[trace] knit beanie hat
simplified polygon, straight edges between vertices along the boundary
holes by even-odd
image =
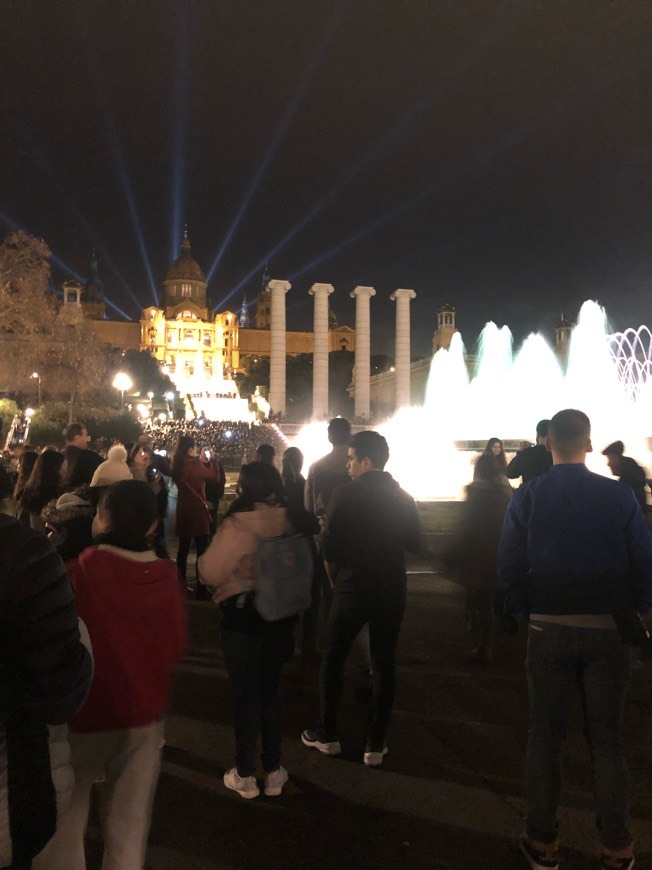
[[[617,455],[622,456],[624,452],[624,445],[622,441],[619,440],[614,442],[609,445],[602,451],[602,455],[608,456],[609,455]]]
[[[126,463],[127,457],[127,451],[123,446],[118,444],[110,448],[107,455],[107,460],[100,464],[96,470],[91,481],[91,487],[105,487],[122,480],[132,479],[132,474]]]

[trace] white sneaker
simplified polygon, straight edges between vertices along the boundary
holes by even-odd
[[[381,751],[365,751],[364,756],[364,764],[368,766],[378,766],[382,765],[384,757],[388,751],[388,747],[386,745]]]
[[[242,797],[246,799],[251,799],[257,797],[260,793],[255,776],[244,777],[240,777],[236,768],[232,768],[224,774],[223,781],[226,787],[237,792]]]
[[[289,778],[288,773],[281,765],[277,770],[266,774],[264,781],[264,794],[267,796],[279,796],[282,792],[284,786],[287,782]]]

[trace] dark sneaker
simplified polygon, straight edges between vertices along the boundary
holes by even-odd
[[[528,838],[523,834],[519,840],[519,848],[533,870],[559,870],[559,861],[557,848],[556,844],[550,845],[547,849],[543,850],[536,849]]]
[[[304,745],[316,749],[323,754],[331,756],[339,755],[341,751],[340,742],[336,739],[329,738],[324,732],[322,728],[319,727],[314,729],[307,729],[301,733],[301,739]]]
[[[384,757],[388,751],[386,744],[381,751],[376,751],[367,749],[364,754],[364,764],[367,766],[373,766],[373,767],[382,765]]]

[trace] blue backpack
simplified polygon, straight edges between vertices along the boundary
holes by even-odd
[[[303,534],[293,533],[274,537],[260,538],[253,556],[253,570],[256,587],[254,602],[257,611],[264,620],[271,622],[280,620],[304,612],[310,606],[312,580],[314,568],[313,551],[310,540]]]

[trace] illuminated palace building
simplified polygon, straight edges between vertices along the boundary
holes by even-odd
[[[237,312],[227,310],[214,314],[207,304],[207,281],[201,268],[192,256],[190,241],[186,231],[181,246],[180,255],[170,266],[164,281],[163,307],[151,306],[144,309],[139,322],[114,321],[106,319],[102,281],[94,257],[90,264],[91,276],[84,286],[70,281],[63,285],[64,303],[80,305],[100,340],[119,349],[147,350],[154,356],[192,406],[189,411],[214,419],[250,419],[246,399],[239,399],[233,375],[246,370],[251,361],[270,356],[272,341],[272,290],[266,276],[255,306],[255,314],[251,324],[246,298]],[[355,330],[346,326],[339,326],[333,313],[329,308],[328,331],[328,350],[355,350]],[[314,346],[313,332],[285,331],[286,355],[312,354]],[[265,399],[255,396],[263,412],[268,410]]]

